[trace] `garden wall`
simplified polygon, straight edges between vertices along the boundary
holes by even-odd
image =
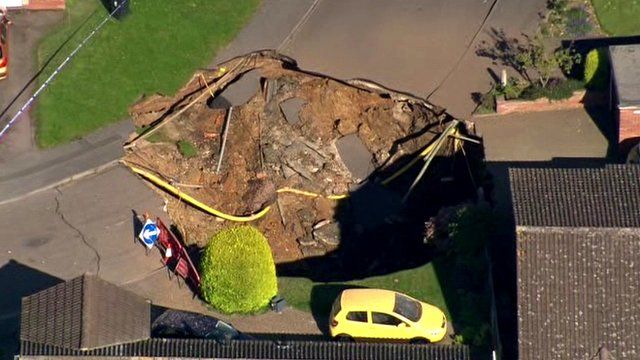
[[[552,111],[579,108],[594,105],[607,105],[607,97],[604,93],[588,92],[583,90],[574,92],[574,95],[567,99],[561,100],[550,100],[547,98],[542,98],[534,100],[505,100],[503,96],[496,99],[496,114],[506,114],[518,112],[529,112]]]

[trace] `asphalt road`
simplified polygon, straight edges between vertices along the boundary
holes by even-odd
[[[478,57],[475,52],[492,28],[501,29],[514,36],[534,29],[540,11],[544,8],[545,0],[406,0],[402,1],[368,0],[321,0],[313,14],[301,29],[290,46],[285,49],[286,53],[297,59],[302,68],[323,73],[344,79],[363,78],[372,80],[394,89],[411,93],[423,97],[429,97],[432,102],[445,108],[455,116],[468,119],[475,106],[470,95],[474,92],[486,92],[490,88],[491,78],[487,70],[492,65],[490,59]]]

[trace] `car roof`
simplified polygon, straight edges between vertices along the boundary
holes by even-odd
[[[191,336],[198,337],[204,337],[215,330],[217,325],[220,320],[216,318],[202,314],[178,310],[169,309],[152,322],[152,333],[163,328],[168,328],[190,334]]]
[[[347,289],[342,292],[341,297],[341,305],[344,310],[366,310],[391,312],[394,309],[396,292],[388,290],[376,289]]]

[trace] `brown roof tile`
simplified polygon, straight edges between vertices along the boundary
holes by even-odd
[[[150,304],[140,297],[92,275],[84,275],[22,299],[21,328],[21,340],[74,349],[88,349],[145,339],[149,338],[150,326]]]

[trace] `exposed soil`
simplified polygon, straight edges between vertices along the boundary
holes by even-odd
[[[147,129],[163,124],[154,134],[135,142],[135,146],[129,148],[123,160],[159,175],[198,200],[227,214],[242,215],[256,213],[268,205],[272,208],[264,217],[251,223],[262,231],[269,240],[277,263],[290,262],[309,256],[323,255],[339,246],[339,241],[332,241],[331,225],[341,200],[331,200],[325,196],[346,194],[360,186],[363,181],[377,182],[430,143],[451,119],[432,105],[400,94],[357,87],[329,78],[297,70],[291,60],[262,52],[249,63],[244,59],[235,59],[221,66],[228,70],[198,74],[173,98],[154,96],[134,105],[132,115],[137,126]],[[167,211],[188,243],[204,246],[213,234],[225,227],[237,224],[207,214],[158,189],[167,202]],[[209,91],[219,91],[246,71],[259,71],[260,76],[255,85],[255,94],[246,104],[234,107],[230,117],[228,135],[220,172],[216,173],[228,109],[211,108],[212,97],[199,95]],[[336,139],[355,133],[370,153],[375,172],[366,179],[357,178],[344,163],[336,146]],[[297,122],[288,121],[282,108],[284,102],[293,98],[301,99]],[[178,141],[188,141],[198,150],[194,157],[183,156],[177,145]],[[276,191],[285,187],[324,195],[315,197]],[[324,225],[329,235],[312,230]],[[206,78],[209,88],[203,83]]]

